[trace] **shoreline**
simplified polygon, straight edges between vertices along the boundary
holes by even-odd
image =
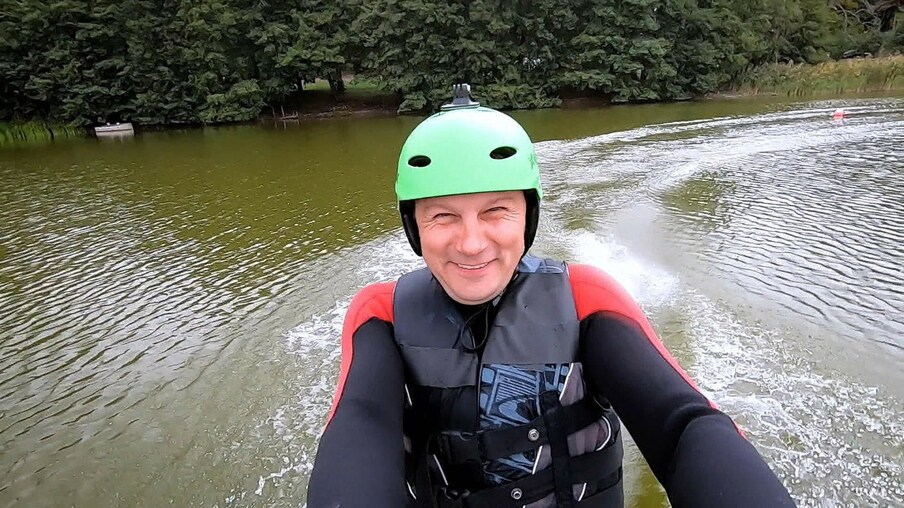
[[[904,87],[895,87],[893,88],[869,88],[853,90],[845,90],[836,92],[828,91],[814,91],[803,94],[784,93],[775,91],[759,91],[755,93],[732,91],[722,91],[709,94],[694,100],[730,100],[747,99],[771,97],[782,97],[790,99],[806,99],[810,98],[819,99],[831,98],[835,97],[842,98],[853,95],[873,94],[904,95]]]
[[[261,113],[255,120],[230,124],[215,124],[210,127],[233,125],[283,125],[335,118],[375,118],[399,116],[424,116],[430,112],[397,113],[398,103],[391,94],[376,94],[367,98],[357,97],[347,100],[331,96],[300,105],[288,111],[286,116]],[[550,109],[588,109],[639,104],[752,99],[768,97],[794,99],[845,97],[849,95],[878,94],[893,96],[904,96],[904,86],[876,86],[863,88],[831,91],[815,90],[804,93],[770,90],[764,87],[754,89],[741,87],[725,90],[683,100],[679,100],[619,103],[597,94],[573,95],[563,99],[561,104]],[[35,121],[10,123],[0,123],[6,134],[0,137],[0,149],[50,143],[71,139],[95,137],[92,127],[71,127]],[[205,124],[155,125],[137,124],[137,130],[160,131],[190,128],[204,128]]]
[[[896,87],[890,88],[877,87],[833,92],[816,91],[804,94],[795,94],[761,90],[754,93],[731,90],[721,91],[683,100],[652,101],[644,102],[614,102],[608,99],[592,95],[570,97],[562,100],[561,105],[544,109],[585,109],[646,104],[685,102],[717,100],[734,100],[773,97],[785,97],[791,99],[842,97],[849,95],[868,94],[877,94],[904,95],[904,87]],[[288,123],[333,118],[368,118],[394,116],[417,116],[429,115],[429,112],[406,113],[397,113],[397,105],[354,107],[341,107],[351,105],[340,101],[337,106],[315,110],[301,111],[288,117],[268,115],[260,115],[254,123]],[[167,129],[165,125],[147,127],[158,129]]]

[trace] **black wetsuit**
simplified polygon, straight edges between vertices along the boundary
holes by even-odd
[[[785,488],[730,419],[703,396],[661,344],[643,314],[631,298],[606,275],[588,266],[570,265],[570,279],[580,322],[580,355],[589,388],[611,403],[675,507],[787,507],[795,505]],[[372,285],[360,292],[350,305],[343,333],[343,359],[337,396],[318,450],[308,492],[308,507],[405,507],[408,496],[404,473],[403,420],[405,369],[393,335],[392,283]],[[469,323],[476,338],[485,336],[484,313]],[[463,315],[473,315],[480,308],[460,308]]]

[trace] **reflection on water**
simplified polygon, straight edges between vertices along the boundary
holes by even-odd
[[[0,152],[0,489],[0,506],[116,505],[295,506],[302,503],[316,443],[335,383],[341,322],[350,297],[363,283],[390,279],[420,265],[398,230],[391,185],[398,146],[419,118],[310,121],[288,129],[245,127],[153,133],[110,144],[93,140]],[[902,502],[902,376],[904,265],[904,101],[897,98],[796,104],[741,101],[516,113],[537,139],[547,198],[536,252],[599,265],[612,273],[643,304],[665,341],[708,393],[739,421],[804,507],[827,500],[842,505],[891,505]],[[634,506],[661,506],[665,499],[635,448],[628,450],[627,486]],[[843,124],[828,119],[838,105],[849,111]]]

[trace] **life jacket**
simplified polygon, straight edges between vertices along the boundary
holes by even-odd
[[[472,335],[466,319],[427,268],[402,275],[394,290],[394,335],[406,368],[406,409],[404,422],[407,478],[412,507],[623,507],[622,470],[622,446],[618,419],[608,402],[588,394],[578,357],[579,323],[565,263],[525,256],[503,295],[494,302],[497,311],[484,342]]]

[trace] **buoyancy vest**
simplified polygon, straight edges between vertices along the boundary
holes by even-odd
[[[401,276],[393,293],[394,335],[406,368],[405,450],[410,506],[451,507],[623,507],[622,476],[622,447],[618,418],[607,402],[588,393],[578,356],[580,329],[565,263],[525,256],[505,292],[493,304],[499,306],[485,338],[473,338],[466,319],[427,268]]]

